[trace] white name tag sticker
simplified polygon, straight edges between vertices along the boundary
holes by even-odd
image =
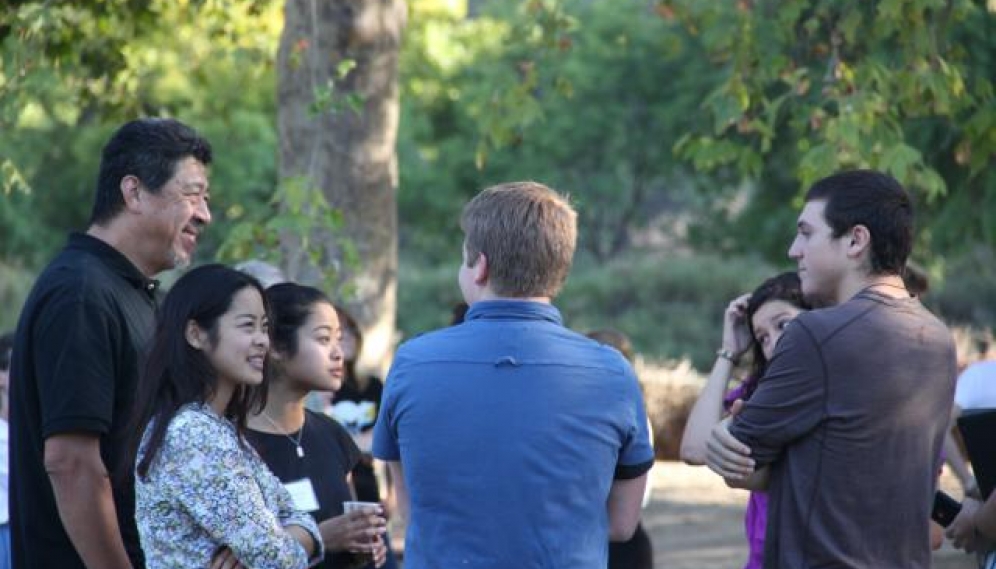
[[[284,484],[292,499],[296,509],[306,512],[311,512],[319,510],[319,504],[310,479],[306,478],[300,480]]]

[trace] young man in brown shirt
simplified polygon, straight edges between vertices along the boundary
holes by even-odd
[[[786,330],[752,399],[734,416],[717,425],[710,439],[708,465],[735,487],[767,488],[770,495],[765,568],[827,568],[926,569],[930,566],[929,517],[943,439],[951,407],[956,374],[954,346],[948,329],[908,293],[901,278],[913,241],[913,212],[908,194],[892,177],[874,171],[851,171],[821,179],[809,190],[789,256],[796,260],[805,296],[825,308],[800,315]]]

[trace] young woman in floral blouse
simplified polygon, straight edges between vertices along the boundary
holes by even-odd
[[[147,368],[139,387],[137,424],[146,426],[136,456],[136,517],[148,569],[245,566],[255,569],[303,569],[324,556],[322,541],[312,517],[295,509],[290,495],[244,439],[248,413],[259,410],[265,401],[264,369],[269,345],[267,312],[262,288],[254,278],[219,264],[196,268],[177,281],[162,306]]]

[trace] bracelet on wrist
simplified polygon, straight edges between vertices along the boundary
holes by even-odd
[[[729,361],[735,365],[739,363],[739,358],[736,356],[729,350],[723,347],[721,347],[716,351],[716,355],[721,358],[725,359]]]

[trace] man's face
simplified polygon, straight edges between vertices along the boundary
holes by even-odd
[[[189,265],[195,250],[200,232],[211,220],[208,202],[210,198],[206,167],[194,157],[187,157],[178,162],[174,176],[155,194],[145,190],[145,205],[143,228],[148,245],[142,252],[144,264],[155,274],[161,271]]]
[[[797,220],[797,234],[788,252],[788,256],[797,262],[799,275],[804,296],[815,304],[834,304],[838,302],[838,288],[847,269],[846,258],[845,234],[838,238],[832,238],[832,228],[827,224],[824,214],[826,201],[807,201]]]

